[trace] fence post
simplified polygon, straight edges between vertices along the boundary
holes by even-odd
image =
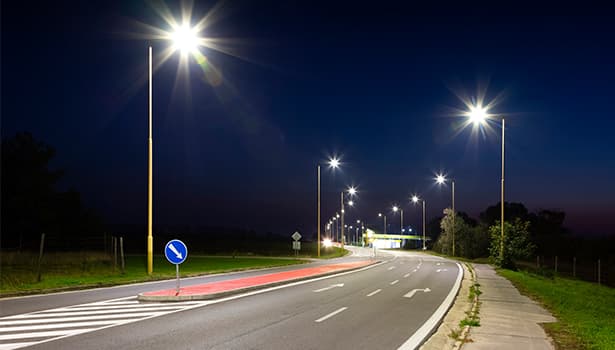
[[[600,286],[601,282],[601,262],[599,258],[598,260],[598,283]]]
[[[123,245],[123,237],[120,237],[120,257],[121,269],[121,273],[124,274],[125,270],[124,252]]]
[[[556,275],[558,271],[558,256],[555,256],[555,264],[554,271]]]
[[[573,269],[572,274],[573,272],[573,277],[577,278],[576,277],[576,257],[573,257]]]
[[[45,237],[45,233],[42,233],[41,236],[40,247],[39,251],[39,255],[37,267],[37,282],[40,282],[41,280],[41,266],[43,254],[44,244]]]

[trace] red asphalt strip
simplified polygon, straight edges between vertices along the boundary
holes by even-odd
[[[180,288],[179,294],[176,293],[176,289],[170,289],[143,293],[142,296],[179,296],[204,295],[230,291],[259,285],[289,281],[314,276],[363,267],[372,264],[374,261],[361,261],[357,262],[334,264],[269,274],[259,276],[242,278],[185,287]]]

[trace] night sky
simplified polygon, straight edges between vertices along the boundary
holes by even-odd
[[[506,201],[522,202],[532,211],[542,208],[563,209],[567,214],[565,225],[580,234],[615,234],[615,139],[612,134],[615,127],[615,14],[608,8],[497,6],[475,8],[465,5],[421,7],[414,4],[379,2],[316,3],[309,1],[225,1],[194,4],[193,24],[209,12],[211,25],[200,35],[219,39],[225,53],[209,48],[200,49],[219,74],[205,73],[192,57],[186,72],[177,69],[181,54],[175,53],[154,73],[154,230],[173,225],[241,227],[284,234],[316,232],[316,164],[335,154],[342,157],[342,172],[322,171],[323,222],[338,210],[340,190],[354,183],[360,194],[347,218],[378,224],[377,212],[389,212],[393,203],[404,206],[405,222],[420,230],[420,210],[408,201],[414,192],[426,199],[429,218],[439,215],[450,202],[450,187],[436,187],[432,177],[440,170],[456,180],[456,208],[475,217],[488,206],[499,202],[501,129],[495,120],[489,133],[473,134],[471,127],[459,129],[465,107],[461,97],[485,96],[485,101],[497,102],[490,112],[506,118]],[[67,171],[59,187],[79,189],[87,205],[96,209],[108,223],[146,225],[147,123],[147,54],[150,43],[158,56],[171,44],[162,40],[148,40],[144,23],[170,31],[169,27],[156,11],[160,4],[134,1],[68,3],[51,1],[33,5],[26,2],[2,1],[2,138],[25,130],[58,149],[52,166]],[[180,19],[180,5],[167,2],[169,9]],[[391,230],[398,230],[399,216],[394,217]]]

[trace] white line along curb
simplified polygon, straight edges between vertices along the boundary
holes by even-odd
[[[463,275],[463,270],[459,263],[456,263],[459,271],[454,285],[453,287],[443,302],[427,321],[409,338],[397,350],[409,350],[418,348],[426,339],[440,322],[454,301],[460,287]]]

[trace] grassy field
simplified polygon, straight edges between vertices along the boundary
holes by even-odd
[[[544,325],[547,331],[555,341],[559,349],[615,349],[615,289],[583,281],[560,278],[547,278],[525,272],[518,272],[507,270],[499,270],[500,274],[508,279],[523,293],[540,302],[558,318],[559,322]]]
[[[146,261],[145,256],[126,256],[125,272],[121,274],[119,265],[114,269],[112,260],[109,255],[97,252],[80,252],[78,253],[49,253],[44,256],[42,266],[41,281],[37,282],[36,264],[37,258],[36,254],[20,253],[3,253],[0,262],[0,295],[4,296],[33,293],[106,286],[171,278],[175,276],[175,266],[169,263],[164,256],[154,256],[154,272],[151,277],[146,274]],[[225,272],[299,264],[308,261],[289,258],[283,258],[248,256],[202,256],[190,254],[186,262],[180,265],[180,273],[182,277]],[[321,252],[321,258],[330,258],[344,255],[346,251],[336,248],[329,248]],[[299,255],[301,259],[310,255]]]

